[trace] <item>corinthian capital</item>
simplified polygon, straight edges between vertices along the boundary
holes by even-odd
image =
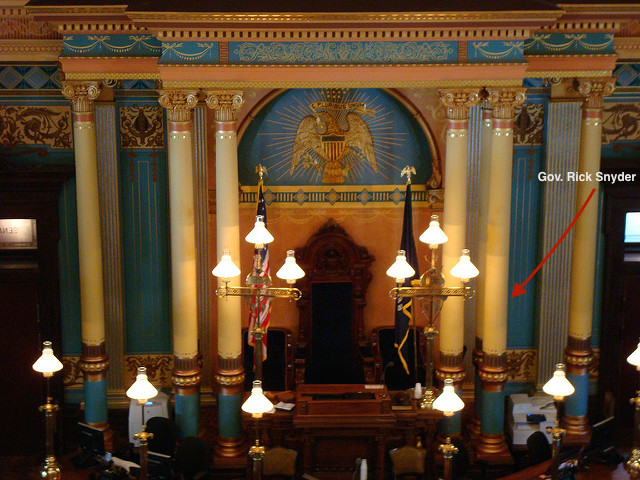
[[[167,109],[168,120],[174,122],[187,122],[191,120],[192,110],[197,104],[197,90],[175,90],[159,90],[159,102],[161,106]]]
[[[443,89],[439,91],[440,100],[447,109],[447,118],[454,120],[463,120],[468,119],[468,108],[478,104],[480,100],[480,89],[462,88],[456,89]]]
[[[574,83],[575,88],[580,95],[584,97],[584,105],[588,108],[602,109],[604,105],[604,97],[612,94],[615,88],[615,79],[611,77],[604,78],[586,78],[576,79]]]
[[[212,90],[210,91],[206,91],[206,104],[215,111],[215,120],[219,122],[228,122],[236,120],[239,109],[243,106],[244,102],[243,91],[227,90]]]
[[[487,88],[488,96],[487,100],[493,107],[493,118],[509,120],[513,118],[515,107],[524,103],[526,96],[526,88],[522,87],[505,87],[503,88]]]
[[[72,109],[74,113],[88,113],[94,111],[94,100],[96,100],[100,94],[101,90],[99,82],[95,81],[75,82],[77,81],[64,81],[63,84],[62,93],[64,97],[71,100],[72,104]]]

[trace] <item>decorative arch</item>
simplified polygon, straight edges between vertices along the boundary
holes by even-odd
[[[269,170],[267,183],[269,187],[290,188],[293,194],[319,186],[327,187],[334,186],[345,189],[367,186],[395,187],[405,185],[400,173],[407,163],[424,166],[413,179],[415,185],[424,185],[429,189],[439,189],[442,185],[442,166],[435,145],[434,136],[418,110],[408,100],[395,90],[379,89],[292,89],[272,91],[256,104],[239,127],[239,179],[244,191],[256,184],[255,166],[260,163]],[[327,165],[331,164],[331,148],[342,165],[344,174],[326,175]]]

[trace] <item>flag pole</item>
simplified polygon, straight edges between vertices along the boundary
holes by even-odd
[[[415,305],[411,312],[412,318],[413,337],[414,355],[414,385],[418,383],[418,376],[417,367],[418,363],[417,344],[418,346],[417,337],[417,331],[415,309]],[[415,168],[407,166],[402,171],[401,175],[406,175],[407,179],[406,186],[409,186],[411,183],[411,179],[412,173],[415,173]]]

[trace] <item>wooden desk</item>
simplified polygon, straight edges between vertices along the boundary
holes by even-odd
[[[624,468],[624,464],[622,463],[616,466],[608,466],[596,463],[591,463],[587,469],[577,474],[577,480],[629,480],[629,477]],[[526,469],[498,479],[499,480],[540,480],[551,465],[551,460],[541,464],[530,467]]]
[[[418,436],[422,438],[425,448],[432,454],[436,449],[434,442],[437,423],[442,417],[442,412],[431,410],[421,410],[413,400],[410,405],[392,406],[394,395],[381,386],[363,385],[300,385],[295,393],[295,407],[292,412],[278,410],[273,414],[265,414],[260,421],[264,443],[268,446],[282,445],[299,451],[305,472],[320,477],[351,479],[356,465],[356,458],[367,458],[371,478],[382,480],[385,474],[385,458],[389,449],[407,444],[414,445]],[[247,429],[251,427],[251,417],[245,414],[243,420]],[[430,461],[433,472],[429,471],[429,478],[435,478],[435,462]],[[278,395],[274,395],[274,404],[282,399]],[[291,391],[284,396],[291,396]]]

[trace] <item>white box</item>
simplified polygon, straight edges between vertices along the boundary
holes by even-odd
[[[142,408],[144,409],[144,418],[145,422],[154,417],[162,417],[169,418],[169,396],[163,392],[159,392],[157,396],[147,401],[145,405],[141,407],[137,400],[130,400],[129,417],[129,441],[138,447],[139,442],[133,438],[134,434],[139,433],[142,427]]]

